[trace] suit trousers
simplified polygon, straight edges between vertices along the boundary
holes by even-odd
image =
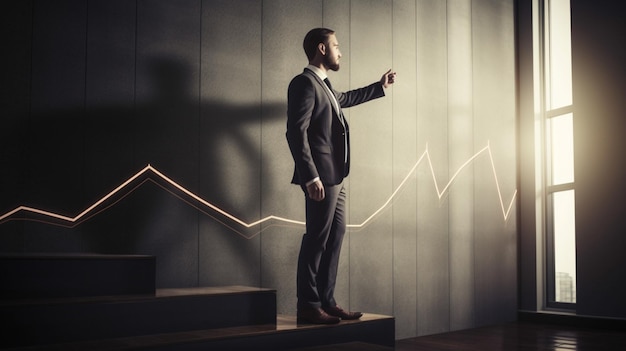
[[[343,184],[331,186],[325,186],[325,198],[321,201],[314,201],[307,196],[305,189],[306,205],[306,232],[303,236],[298,260],[297,275],[297,288],[298,308],[313,307],[333,307],[337,304],[334,298],[334,293],[340,254],[344,235],[346,231],[345,212],[345,206],[346,196]]]

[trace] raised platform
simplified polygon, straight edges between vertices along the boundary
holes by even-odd
[[[239,326],[276,325],[276,290],[244,287],[230,287],[208,288],[158,289],[154,295],[111,296],[72,298],[9,300],[0,302],[0,320],[3,326],[2,347],[28,346],[76,341],[96,340],[143,335],[183,332],[193,330],[213,329]]]
[[[33,351],[46,350],[65,350],[69,351],[88,350],[98,351],[143,350],[269,350],[277,351],[284,350],[349,350],[372,351],[393,350],[395,326],[393,317],[366,313],[360,320],[344,321],[336,325],[297,325],[295,316],[278,315],[276,324],[270,324],[201,330],[140,336],[58,344],[26,348]]]
[[[241,286],[217,287],[197,287],[173,289],[155,289],[155,260],[154,256],[128,255],[54,254],[0,255],[0,322],[3,327],[0,349],[15,350],[220,350],[291,350],[317,347],[311,350],[367,350],[385,350],[395,345],[395,322],[393,317],[366,313],[360,320],[344,321],[336,325],[297,325],[295,316],[276,316],[276,290]]]

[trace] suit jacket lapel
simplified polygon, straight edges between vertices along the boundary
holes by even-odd
[[[332,96],[330,90],[321,78],[316,74],[310,70],[305,68],[305,72],[309,74],[314,77],[314,78],[321,87],[326,94],[332,106],[336,116],[340,121],[343,125],[343,122],[341,118],[341,112],[336,108],[341,108],[337,105],[339,104],[337,100],[335,96]],[[337,101],[336,105],[334,101]]]

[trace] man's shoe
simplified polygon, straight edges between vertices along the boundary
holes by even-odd
[[[328,315],[340,318],[344,320],[352,320],[359,319],[364,314],[360,312],[352,312],[343,310],[340,306],[337,305],[333,307],[324,307],[323,309]]]
[[[298,310],[297,315],[297,323],[299,324],[303,323],[318,324],[336,324],[340,322],[340,318],[335,316],[328,315],[325,311],[320,308],[304,308]]]

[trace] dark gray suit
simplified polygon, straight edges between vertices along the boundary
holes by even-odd
[[[293,78],[289,86],[288,99],[287,139],[295,164],[292,183],[302,185],[306,199],[306,233],[303,237],[298,263],[297,280],[298,307],[334,307],[336,303],[333,296],[341,247],[346,228],[345,217],[345,194],[342,182],[349,172],[350,163],[349,128],[341,109],[357,105],[385,95],[381,82],[376,82],[366,87],[345,92],[333,91],[340,108],[336,110],[331,96],[321,79],[311,70],[305,69],[303,73]],[[319,177],[325,188],[325,198],[321,201],[314,201],[307,196],[306,183],[316,178]]]

